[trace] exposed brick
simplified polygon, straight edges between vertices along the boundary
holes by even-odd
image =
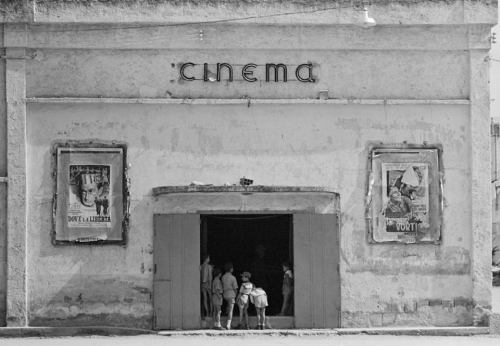
[[[382,315],[382,325],[384,326],[388,325],[392,325],[396,322],[397,314],[398,313],[385,313],[383,314]]]
[[[378,327],[382,326],[382,318],[383,314],[379,313],[372,313],[374,314],[370,314],[369,318],[370,326],[373,327]]]
[[[409,302],[404,304],[404,312],[407,313],[415,312],[417,309],[417,302]]]
[[[442,305],[442,300],[440,299],[429,299],[429,304],[427,305],[431,306],[435,306]]]
[[[403,310],[402,305],[397,303],[391,303],[387,305],[388,309],[386,309],[390,312],[402,312]]]
[[[500,314],[496,313],[493,313],[490,317],[490,332],[493,334],[500,334]]]
[[[452,308],[454,305],[454,301],[452,300],[442,300],[442,303],[443,307],[448,308]]]
[[[454,306],[463,306],[469,308],[473,306],[472,301],[471,299],[463,297],[459,297],[454,299]]]
[[[417,309],[422,307],[429,306],[429,300],[425,299],[424,299],[417,301]]]

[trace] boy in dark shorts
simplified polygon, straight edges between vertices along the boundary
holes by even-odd
[[[222,280],[223,292],[223,298],[227,305],[227,318],[226,327],[228,330],[231,329],[231,325],[235,300],[238,291],[238,287],[236,279],[232,274],[233,270],[233,266],[231,262],[229,262],[224,265],[225,274],[222,277],[221,282]]]

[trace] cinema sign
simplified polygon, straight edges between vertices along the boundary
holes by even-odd
[[[207,64],[209,63],[197,64],[188,62],[180,64],[179,73],[180,79],[186,81],[193,81],[200,80],[206,82],[216,82],[225,81],[229,82],[238,81],[255,82],[259,81],[272,82],[286,82],[290,80],[306,83],[314,83],[315,79],[313,75],[313,63],[305,63],[297,65],[288,65],[281,63],[269,63],[258,65],[259,64],[249,63],[244,65],[240,65],[225,63]]]

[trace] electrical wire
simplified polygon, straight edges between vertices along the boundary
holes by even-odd
[[[356,11],[362,10],[364,5],[369,5],[372,1],[350,1],[348,6],[340,2],[333,6],[300,11],[284,12],[261,15],[250,16],[221,19],[209,21],[200,21],[180,23],[164,23],[146,24],[124,25],[108,26],[88,28],[65,28],[52,30],[44,27],[44,32],[65,32],[74,31],[79,32],[112,30],[116,29],[121,30],[146,28],[167,27],[177,27],[194,25],[194,26],[215,24],[237,22],[267,18],[271,18],[294,15],[326,12],[343,8],[352,8]],[[63,25],[83,25],[87,23],[59,23]],[[32,23],[34,27],[39,26],[46,25],[47,23],[40,24],[36,23]],[[92,23],[96,26],[104,23]]]

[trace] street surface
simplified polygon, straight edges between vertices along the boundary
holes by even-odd
[[[77,346],[81,345],[104,346],[133,346],[137,345],[154,346],[166,345],[171,346],[276,346],[280,345],[321,346],[409,346],[419,345],[440,346],[463,346],[467,345],[482,346],[500,346],[500,335],[494,336],[487,335],[483,336],[456,337],[416,336],[382,336],[376,335],[372,336],[366,335],[326,336],[262,336],[258,335],[240,336],[170,336],[142,335],[135,336],[103,337],[105,336],[81,337],[41,338],[28,338],[0,339],[0,346]]]

